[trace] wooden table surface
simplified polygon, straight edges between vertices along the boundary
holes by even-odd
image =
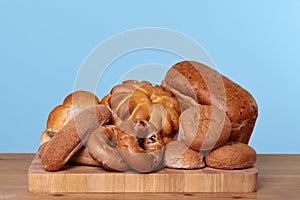
[[[84,199],[145,199],[145,200],[162,199],[166,200],[171,199],[254,199],[295,199],[300,200],[300,154],[294,155],[258,155],[258,159],[256,165],[259,173],[258,184],[258,191],[254,193],[187,193],[165,194],[155,194],[151,193],[147,194],[95,194],[64,194],[60,193],[50,194],[36,194],[28,193],[28,183],[27,171],[30,164],[34,157],[34,154],[0,154],[0,200],[7,199],[17,200],[30,199],[41,199],[45,200],[52,199],[60,200],[65,199],[71,199],[75,200]]]

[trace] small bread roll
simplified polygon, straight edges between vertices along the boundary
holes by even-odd
[[[255,164],[256,160],[256,154],[255,150],[251,147],[245,144],[237,142],[233,142],[223,145],[223,146],[211,151],[205,158],[206,163],[209,167],[221,169],[240,169],[249,168],[253,166]]]
[[[213,106],[203,105],[200,105],[186,109],[181,115],[180,118],[180,129],[179,133],[178,140],[183,140],[187,146],[197,151],[211,150],[220,146],[224,144],[228,139],[230,135],[231,129],[231,123],[225,112],[224,112]]]
[[[205,165],[205,163],[203,159],[203,155],[200,153],[187,147],[183,142],[176,141],[172,141],[166,145],[166,148],[164,158],[164,165],[170,168],[191,169],[203,168]]]

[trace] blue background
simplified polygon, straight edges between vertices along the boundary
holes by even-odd
[[[298,87],[300,83],[300,11],[300,1],[259,0],[243,1],[236,0],[216,1],[96,1],[30,1],[0,0],[0,89],[1,93],[0,102],[1,107],[0,112],[0,152],[36,152],[39,144],[39,137],[45,126],[48,114],[52,108],[61,103],[64,97],[72,91],[75,78],[81,64],[95,46],[109,37],[120,32],[139,27],[159,27],[173,29],[193,38],[207,50],[216,64],[219,71],[249,90],[255,97],[259,105],[259,118],[251,139],[250,144],[260,153],[300,153],[299,139],[300,109],[299,103],[300,95]],[[123,66],[135,66],[142,63],[155,62],[171,66],[180,60],[178,57],[164,53],[145,51],[130,55],[120,62],[116,62],[114,67],[116,71]],[[114,85],[106,85],[99,89],[97,94],[100,98]]]

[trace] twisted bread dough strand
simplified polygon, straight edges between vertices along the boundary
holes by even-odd
[[[109,94],[102,99],[101,103],[108,105],[112,111],[115,125],[120,125],[121,123],[129,118],[135,121],[142,120],[148,121],[154,125],[161,133],[163,137],[165,143],[167,143],[172,140],[172,139],[177,132],[179,127],[179,117],[181,112],[179,102],[171,92],[166,90],[159,86],[152,86],[150,82],[144,81],[140,82],[133,80],[129,80],[123,82],[123,83],[114,87]]]

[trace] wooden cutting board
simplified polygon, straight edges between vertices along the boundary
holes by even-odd
[[[62,193],[66,192],[87,193],[117,193],[132,192],[136,193],[145,192],[171,193],[176,192],[255,192],[257,189],[257,180],[258,172],[255,167],[241,170],[221,170],[208,168],[193,170],[181,170],[164,168],[156,172],[145,174],[141,174],[130,172],[109,172],[99,167],[79,166],[65,166],[62,170],[55,172],[48,172],[44,170],[38,157],[36,157],[29,168],[28,173],[28,178],[29,192]]]

